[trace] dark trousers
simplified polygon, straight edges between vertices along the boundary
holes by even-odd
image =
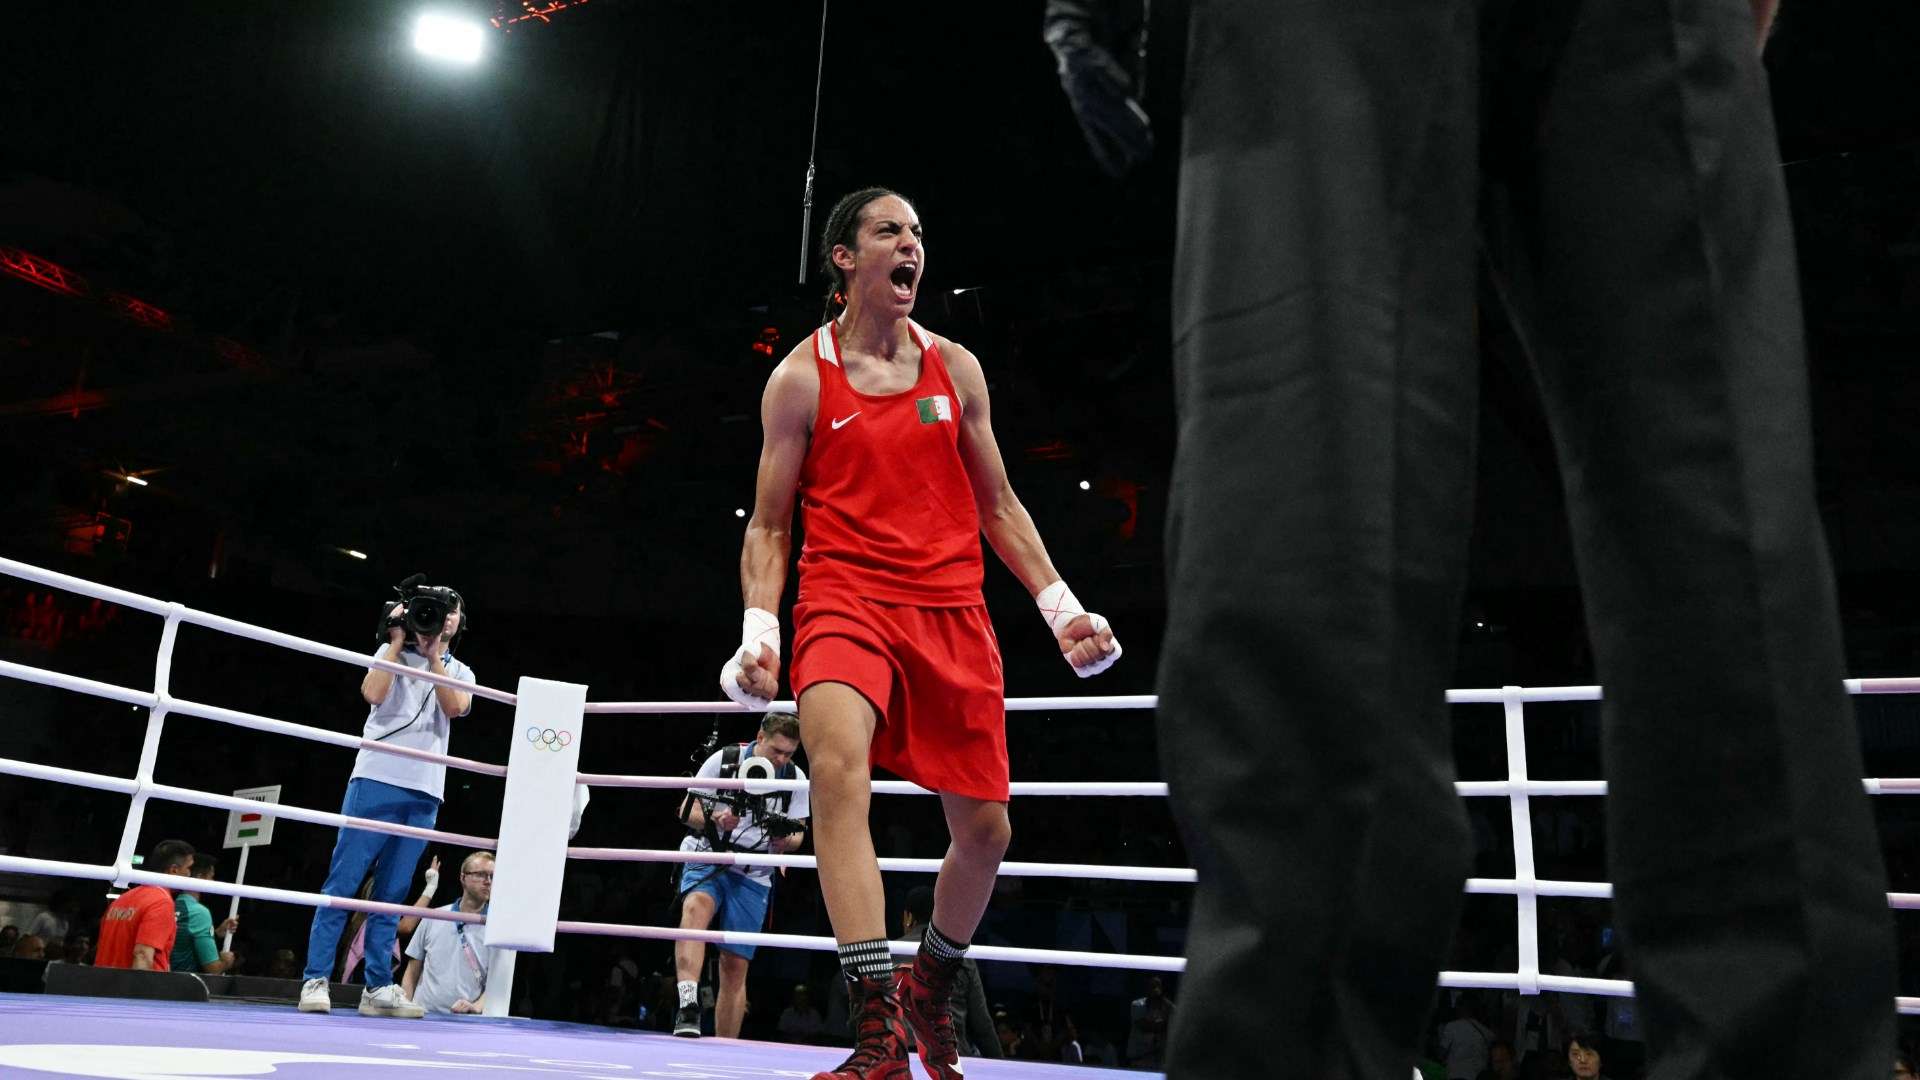
[[[1195,0],[1190,42],[1174,309],[1179,448],[1168,537],[1170,619],[1161,675],[1160,751],[1200,882],[1168,1067],[1176,1079],[1407,1077],[1459,911],[1470,846],[1453,773],[1446,706],[1473,505],[1477,318],[1511,318],[1527,347],[1557,446],[1604,703],[1610,877],[1649,1044],[1661,1080],[1762,1075],[1884,1076],[1894,1032],[1891,921],[1843,676],[1831,572],[1813,500],[1805,364],[1789,219],[1748,0]],[[1476,312],[1476,275],[1484,258],[1510,310]]]

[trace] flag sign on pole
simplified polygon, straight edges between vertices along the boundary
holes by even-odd
[[[271,842],[275,817],[263,811],[250,811],[230,810],[223,847],[227,848],[265,845]],[[238,798],[251,800],[268,805],[278,803],[282,785],[271,785],[237,790],[233,794]]]

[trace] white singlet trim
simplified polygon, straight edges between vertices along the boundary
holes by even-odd
[[[841,366],[831,324],[818,327],[814,335],[817,353],[823,359],[837,366]],[[915,340],[923,350],[933,349],[934,343],[931,333],[917,323],[909,319],[909,328]]]

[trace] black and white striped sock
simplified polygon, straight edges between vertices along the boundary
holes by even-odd
[[[886,977],[892,972],[893,965],[887,941],[883,938],[868,941],[838,944],[838,948],[842,969],[849,980]]]
[[[923,950],[936,960],[945,963],[955,962],[963,958],[969,944],[956,942],[940,931],[937,925],[929,925],[923,941]]]

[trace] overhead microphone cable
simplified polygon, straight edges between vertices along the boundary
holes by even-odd
[[[803,198],[802,238],[798,282],[802,285],[807,284],[810,246],[811,213],[813,205],[818,128],[821,108],[821,96],[824,66],[824,50],[828,4],[828,0],[822,0],[821,24],[819,38],[819,47],[816,70],[816,85],[810,146]]]

